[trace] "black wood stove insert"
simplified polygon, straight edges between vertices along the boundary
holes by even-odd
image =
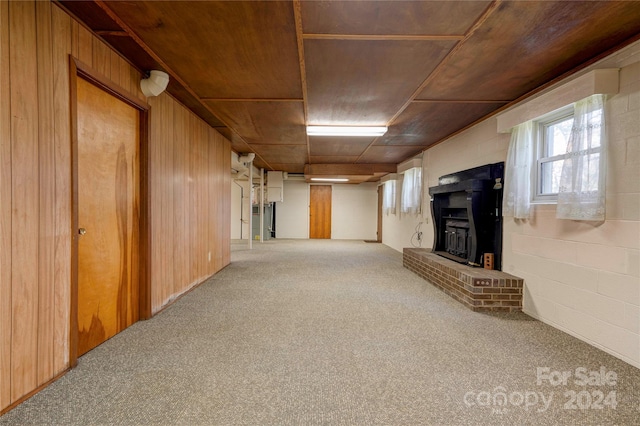
[[[493,257],[493,268],[501,271],[502,233],[502,190],[505,164],[501,162],[478,167],[439,177],[439,185],[428,188],[431,199],[431,208],[435,234],[433,252],[447,258],[474,266],[481,266],[483,262],[483,255],[491,253]]]

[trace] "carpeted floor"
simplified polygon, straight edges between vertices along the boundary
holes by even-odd
[[[78,367],[38,394],[0,418],[0,424],[77,425],[174,425],[482,425],[635,425],[640,424],[640,370],[578,340],[522,314],[496,315],[473,313],[403,267],[400,254],[383,245],[359,241],[271,240],[246,251],[245,246],[234,246],[231,265],[149,321],[139,322],[81,358]],[[588,375],[588,384],[579,383]]]

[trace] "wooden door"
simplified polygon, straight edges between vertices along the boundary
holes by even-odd
[[[332,188],[330,185],[310,185],[310,232],[309,234],[311,239],[331,239],[331,210]]]
[[[140,114],[138,110],[83,79],[77,79],[77,205],[78,227],[87,231],[78,240],[78,357],[116,334],[139,319],[139,272],[138,267],[139,245],[139,162]]]

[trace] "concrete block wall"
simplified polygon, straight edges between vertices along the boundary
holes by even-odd
[[[519,221],[504,217],[503,270],[524,279],[524,312],[595,346],[635,366],[640,368],[640,42],[636,42],[582,71],[586,72],[595,68],[620,68],[620,92],[607,100],[609,147],[607,182],[607,220],[602,224],[556,219],[556,205],[535,205],[532,221]],[[436,185],[438,176],[484,164],[505,160],[510,136],[497,133],[496,118],[491,118],[426,151],[424,164],[425,188]],[[404,247],[411,247],[408,231],[418,219],[431,222],[428,195],[425,199],[422,217],[387,217],[383,223],[383,242],[399,251]],[[423,247],[432,247],[433,231],[430,224],[423,227]],[[402,233],[402,238],[390,239],[386,236]],[[558,85],[574,78],[570,77]]]
[[[527,222],[505,221],[505,270],[525,278],[524,312],[594,345],[640,368],[640,157],[638,153],[640,149],[640,47],[636,44],[605,60],[608,66],[620,67],[620,89],[618,94],[607,99],[608,138],[607,205],[606,221],[601,224],[555,219],[555,205],[540,205],[535,207],[534,219]]]

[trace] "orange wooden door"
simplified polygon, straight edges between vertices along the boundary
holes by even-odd
[[[78,144],[77,149],[78,225],[87,232],[79,238],[78,247],[78,355],[82,355],[138,320],[139,316],[139,278],[138,265],[139,247],[139,154],[140,125],[139,111],[99,88],[82,79],[77,80],[77,102]]]
[[[329,185],[310,185],[310,231],[309,235],[311,239],[331,239],[331,211],[332,187]]]

